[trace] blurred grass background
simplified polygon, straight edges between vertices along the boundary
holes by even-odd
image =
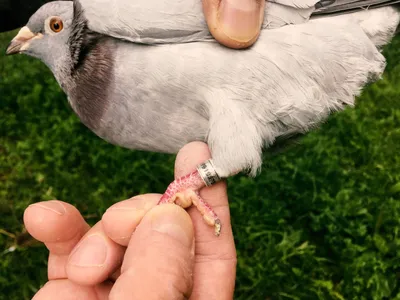
[[[229,193],[238,257],[236,299],[400,299],[400,108],[400,40],[398,37],[385,51],[389,65],[382,81],[368,87],[357,101],[357,106],[335,115],[318,130],[308,135],[296,146],[277,156],[265,154],[263,172],[254,180],[241,176],[229,179]],[[3,52],[13,33],[0,34],[0,299],[29,299],[45,283],[47,252],[45,247],[26,241],[22,219],[24,209],[33,202],[52,199],[60,199],[74,204],[92,225],[111,204],[140,193],[155,192],[162,193],[173,177],[174,156],[126,150],[110,145],[98,138],[82,125],[68,106],[66,98],[45,66],[38,61],[25,56],[5,57]]]

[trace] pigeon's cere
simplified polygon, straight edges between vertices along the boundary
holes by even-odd
[[[197,170],[173,182],[160,200],[160,204],[173,202],[186,207],[193,204],[198,208],[207,223],[215,227],[215,234],[220,235],[221,223],[213,210],[199,195],[199,189],[244,170],[254,177],[261,167],[263,149],[275,145],[277,140],[286,140],[315,128],[332,113],[354,105],[355,98],[366,84],[382,75],[386,62],[380,50],[393,38],[400,20],[400,15],[395,5],[399,0],[283,0],[267,1],[264,20],[258,41],[250,48],[243,51],[233,50],[222,46],[212,39],[203,16],[200,0],[177,1],[147,0],[124,1],[119,0],[77,0],[49,2],[40,8],[10,44],[6,54],[24,53],[42,60],[51,70],[68,97],[69,103],[84,124],[100,137],[111,143],[131,149],[175,153],[189,141],[206,141],[211,149],[212,160],[200,165]]]
[[[29,46],[30,41],[31,41],[35,38],[41,38],[42,36],[40,33],[34,34],[31,32],[29,28],[25,26],[20,30],[18,34],[11,42],[7,49],[6,54],[10,55],[22,52],[28,48]]]

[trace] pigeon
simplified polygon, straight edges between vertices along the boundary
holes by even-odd
[[[76,0],[48,2],[37,10],[12,41],[6,51],[8,55],[22,53],[39,59],[46,64],[67,96],[69,104],[85,126],[110,143],[131,149],[176,154],[182,146],[195,140],[208,143],[212,158],[198,165],[197,169],[170,184],[161,198],[159,204],[174,203],[186,208],[194,204],[218,236],[221,231],[221,222],[211,206],[200,197],[199,190],[241,172],[256,177],[262,165],[262,153],[280,141],[304,134],[321,124],[333,113],[352,106],[365,85],[379,79],[384,71],[386,61],[380,50],[394,37],[400,18],[400,14],[395,5],[399,1],[381,0],[267,0],[261,32],[257,41],[252,47],[242,50],[235,50],[222,46],[213,39],[204,20],[200,0],[171,1],[153,0]]]

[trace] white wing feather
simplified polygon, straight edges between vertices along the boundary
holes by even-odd
[[[81,4],[90,29],[96,32],[138,43],[150,44],[163,43],[178,43],[210,40],[211,36],[204,18],[201,0],[133,0],[74,0]],[[306,22],[314,10],[315,4],[320,0],[275,0],[266,2],[264,23],[262,27],[270,29],[289,24],[297,24]]]

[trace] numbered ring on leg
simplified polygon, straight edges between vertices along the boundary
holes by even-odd
[[[198,171],[200,176],[203,180],[206,185],[207,186],[211,186],[216,183],[220,181],[221,181],[221,179],[217,173],[213,164],[212,160],[211,159],[199,165],[197,168]]]

